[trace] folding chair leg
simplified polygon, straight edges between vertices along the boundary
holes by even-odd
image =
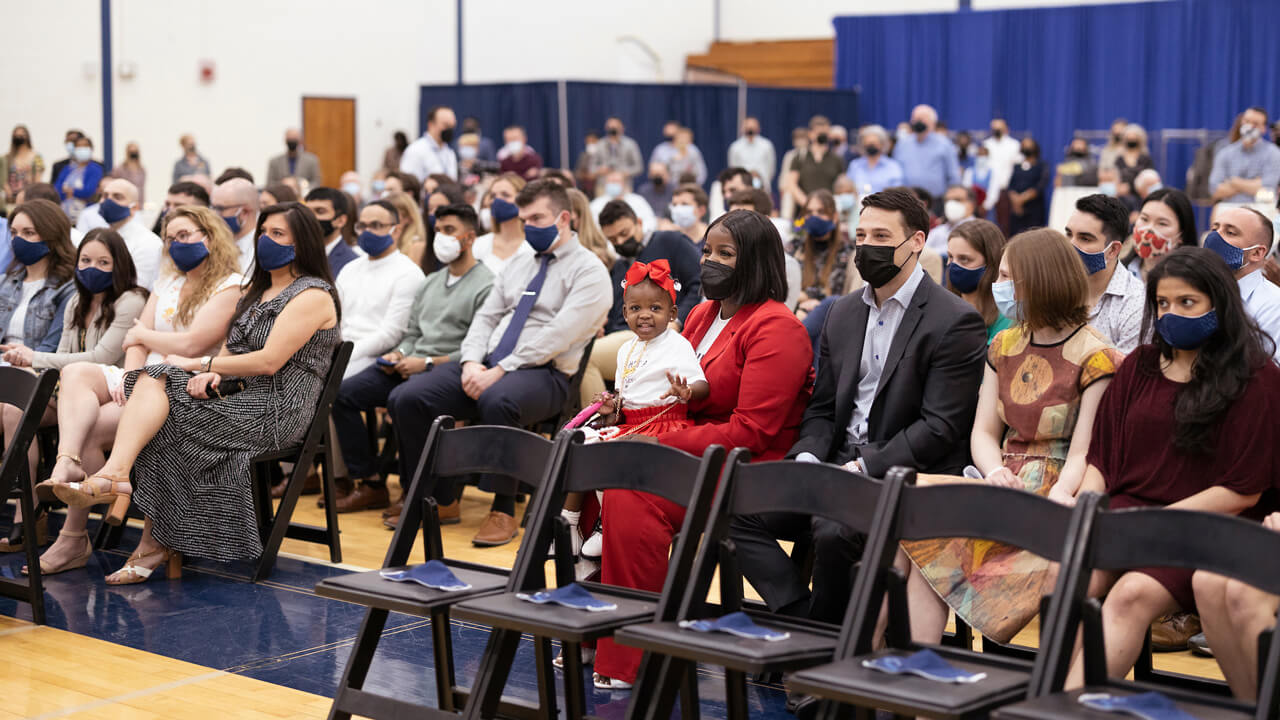
[[[263,551],[253,578],[253,582],[261,582],[271,574],[282,543],[288,531],[290,523],[304,484],[306,474],[312,458],[306,457],[304,453],[295,464],[287,481],[285,492],[270,524],[270,530],[267,540],[263,544]]]
[[[477,720],[494,717],[497,713],[513,661],[520,642],[520,633],[507,630],[493,629],[489,639],[462,715],[468,720]],[[554,709],[548,715],[554,716]],[[543,671],[539,668],[539,676]]]
[[[39,563],[39,547],[37,541],[37,522],[33,500],[34,492],[29,474],[25,467],[20,468],[21,477],[18,483],[21,495],[19,503],[24,518],[23,531],[28,573],[27,585],[30,593],[29,601],[32,608],[33,621],[38,625],[46,624],[46,617],[42,574]]]
[[[679,661],[678,671],[681,677],[681,681],[679,693],[680,697],[681,716],[683,720],[693,720],[700,717],[700,705],[697,687],[696,663],[689,661]]]
[[[439,709],[450,712],[457,712],[459,703],[456,703],[455,690],[456,683],[450,621],[448,608],[441,608],[433,611],[430,618],[432,631],[433,643],[434,667]]]
[[[675,662],[671,657],[645,651],[632,690],[632,700],[628,705],[626,720],[637,720],[653,718],[670,718],[678,689],[680,679],[672,669]],[[644,699],[637,702],[636,698]]]
[[[550,638],[544,637],[535,637],[535,657],[540,707],[547,709],[545,717],[555,719],[558,715],[556,696],[556,690],[555,673],[553,664],[554,652]],[[506,678],[504,674],[504,687]]]
[[[325,501],[325,516],[326,530],[331,562],[338,563],[342,561],[341,545],[339,537],[339,528],[336,507],[336,494],[334,485],[333,468],[336,466],[332,439],[326,430],[324,441],[325,450],[321,463],[321,473],[322,490]]]
[[[564,666],[563,670],[564,680],[564,696],[566,716],[567,720],[582,720],[585,716],[585,706],[586,692],[583,678],[584,670],[581,658],[581,644],[574,642],[562,642],[561,650]]]
[[[728,720],[749,720],[749,711],[747,699],[746,676],[743,672],[726,668],[725,677],[726,707],[726,716]]]
[[[390,611],[370,607],[366,612],[357,636],[328,716],[329,720],[350,720],[353,712],[342,709],[345,690],[350,689],[358,690],[362,688]]]

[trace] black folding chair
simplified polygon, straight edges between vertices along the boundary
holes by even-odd
[[[353,348],[353,342],[345,341],[337,346],[320,398],[308,430],[301,445],[257,455],[251,462],[251,480],[262,538],[263,548],[253,579],[256,583],[265,580],[272,572],[281,545],[285,537],[329,546],[331,562],[341,562],[342,556],[335,502],[336,498],[332,474],[334,463],[334,445],[329,435],[329,416]],[[317,454],[321,459],[322,490],[325,501],[326,526],[320,527],[292,522],[293,513]],[[283,462],[293,462],[285,492],[273,514],[271,495],[272,474],[271,467]]]
[[[690,585],[668,588],[675,597],[663,600],[677,611],[653,622],[628,626],[615,633],[615,641],[648,651],[633,691],[628,718],[670,718],[677,689],[681,697],[682,718],[690,720],[699,716],[695,674],[698,663],[725,667],[727,717],[731,720],[748,718],[746,679],[749,674],[787,672],[829,661],[837,644],[838,626],[777,615],[764,610],[746,610],[759,625],[791,634],[786,640],[768,642],[744,639],[722,633],[701,633],[679,627],[679,622],[717,616],[743,610],[743,577],[729,529],[734,516],[775,512],[795,513],[832,519],[865,534],[870,529],[883,483],[835,466],[784,461],[749,464],[749,452],[741,447],[731,453],[715,499],[704,541],[696,560]],[[707,602],[716,567],[720,570],[720,605]]]
[[[617,628],[657,618],[674,618],[676,589],[686,586],[726,452],[719,446],[710,446],[700,458],[659,444],[621,441],[583,445],[581,432],[564,431],[556,441],[567,446],[549,482],[534,496],[536,508],[504,593],[466,601],[455,607],[456,616],[494,627],[463,715],[470,720],[493,717],[499,710],[499,704],[523,632],[534,635],[536,644],[559,638],[563,657],[565,710],[568,720],[581,720],[585,715],[585,689],[580,651],[582,642],[610,636]],[[573,571],[568,558],[568,526],[560,515],[566,493],[623,489],[653,494],[688,508],[672,552],[662,594],[587,582],[580,583],[598,598],[618,605],[615,611],[587,612],[554,605],[535,605],[515,597],[518,592],[535,592],[545,587],[543,567],[554,534],[557,543],[557,585],[573,583]],[[553,704],[543,706],[542,718],[554,718],[557,714]],[[627,521],[623,518],[605,523]]]
[[[43,371],[38,375],[14,367],[0,367],[0,403],[11,405],[22,410],[23,414],[0,465],[0,498],[8,498],[16,492],[24,522],[23,538],[28,574],[26,582],[15,578],[0,578],[0,596],[27,602],[31,605],[34,623],[45,624],[46,618],[35,518],[34,490],[29,471],[27,454],[58,381],[59,373],[53,369]]]
[[[1272,594],[1280,594],[1280,536],[1257,523],[1221,514],[1155,508],[1097,512],[1085,551],[1078,558],[1079,569],[1070,586],[1060,589],[1067,601],[1062,611],[1071,610],[1070,623],[1061,625],[1071,639],[1083,624],[1085,688],[1064,693],[1063,687],[1073,648],[1070,643],[1059,646],[1055,672],[1046,676],[1041,695],[999,710],[994,717],[1020,720],[1071,717],[1096,718],[1117,717],[1080,706],[1078,697],[1085,693],[1105,693],[1121,697],[1151,691],[1163,692],[1184,712],[1198,718],[1252,718],[1274,720],[1280,716],[1280,643],[1271,642],[1270,631],[1259,636],[1259,691],[1255,706],[1192,688],[1107,677],[1100,601],[1086,596],[1092,570],[1120,571],[1137,567],[1169,567],[1207,571],[1232,578]]]
[[[819,716],[829,720],[849,713],[837,703],[855,706],[868,718],[876,708],[903,715],[939,718],[975,718],[1028,695],[1053,655],[1041,651],[1033,661],[945,646],[916,644],[911,638],[906,592],[906,576],[893,565],[900,541],[958,537],[996,541],[1024,549],[1067,567],[1081,548],[1097,495],[1085,494],[1074,510],[1027,492],[978,484],[954,484],[914,488],[914,471],[894,467],[887,476],[881,509],[864,552],[863,571],[857,578],[835,662],[791,674],[787,683],[794,691],[824,699]],[[862,666],[864,661],[887,656],[904,656],[927,647],[963,671],[987,673],[985,680],[970,684],[942,684],[913,675],[892,675]],[[1057,592],[1048,599],[1048,609],[1042,601],[1042,648],[1066,642],[1052,625],[1061,595]],[[875,630],[884,593],[888,593],[887,647],[874,652]],[[1056,585],[1063,588],[1069,578],[1060,572]]]
[[[453,716],[466,700],[468,691],[456,687],[449,607],[460,601],[503,590],[508,574],[502,569],[444,558],[437,506],[430,493],[438,481],[474,473],[488,473],[536,485],[542,484],[560,447],[542,437],[520,429],[494,426],[471,426],[454,430],[454,419],[444,415],[434,421],[413,477],[406,489],[402,514],[383,564],[384,568],[404,569],[421,526],[426,560],[443,560],[460,580],[471,585],[471,590],[443,592],[412,583],[397,583],[382,578],[378,570],[329,578],[315,587],[317,595],[365,606],[367,610],[332,706],[330,718],[350,718],[353,714],[376,718],[416,717],[432,713],[433,709],[362,690],[390,611],[431,619],[435,677],[440,712]],[[528,718],[537,716],[538,706],[513,702],[503,708],[505,714]],[[554,681],[549,667],[538,686],[550,689],[550,702],[554,705]],[[550,662],[550,644],[543,650]]]

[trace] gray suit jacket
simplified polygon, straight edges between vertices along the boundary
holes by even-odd
[[[853,413],[869,309],[859,291],[843,296],[831,307],[821,334],[819,365],[814,391],[789,458],[808,451],[823,461],[841,463],[861,456],[870,475],[881,478],[894,465],[908,466],[922,472],[960,474],[969,457],[969,443],[986,353],[986,329],[982,318],[971,306],[925,276],[914,294],[892,341],[868,419],[868,444],[855,448],[845,448],[846,432]]]
[[[305,150],[301,150],[297,159],[294,175],[307,181],[312,188],[321,185],[321,173],[318,159],[316,155]],[[282,154],[270,160],[265,184],[269,185],[280,182],[284,178],[290,176],[288,158],[287,154]]]

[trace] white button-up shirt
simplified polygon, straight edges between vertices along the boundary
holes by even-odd
[[[1276,347],[1275,358],[1280,363],[1280,288],[1265,278],[1260,268],[1246,275],[1238,280],[1240,291],[1248,312],[1264,333],[1270,336]]]
[[[906,282],[895,294],[877,306],[874,291],[869,283],[863,287],[862,298],[869,308],[854,406],[847,432],[850,445],[866,444],[869,435],[868,428],[869,416],[888,354],[907,307],[924,277],[924,272],[918,261]]]
[[[458,178],[458,167],[456,154],[449,146],[439,143],[430,134],[424,134],[406,148],[401,158],[400,171],[415,175],[420,181],[424,181],[430,174],[443,174],[455,180]]]

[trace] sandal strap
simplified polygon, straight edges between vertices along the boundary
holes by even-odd
[[[56,455],[55,461],[65,458],[70,460],[77,465],[82,465],[82,459],[77,455],[66,453],[60,453]]]

